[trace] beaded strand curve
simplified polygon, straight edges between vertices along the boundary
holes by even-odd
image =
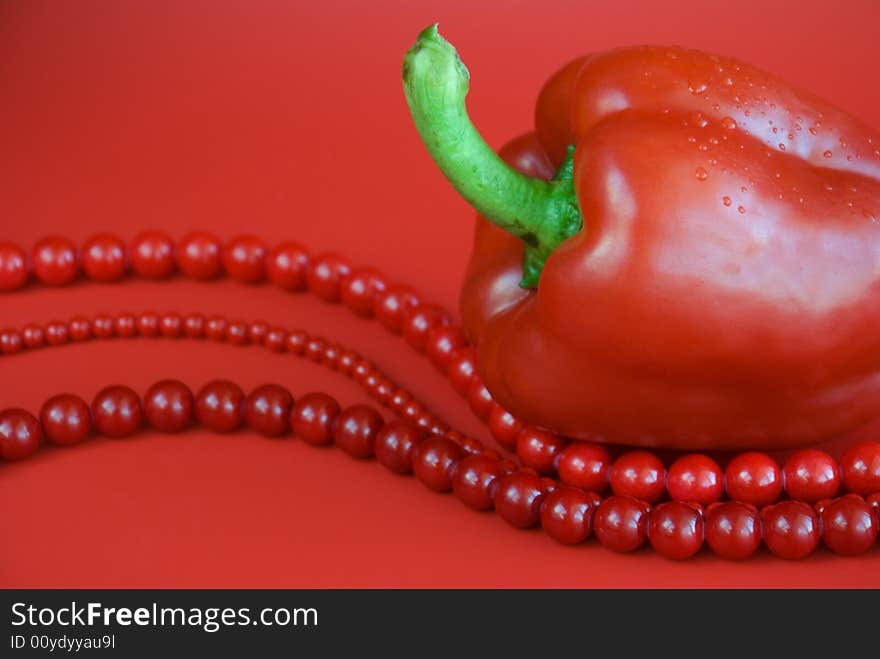
[[[423,304],[417,292],[406,286],[389,287],[379,273],[373,268],[352,269],[346,259],[331,253],[313,258],[303,246],[288,241],[270,250],[254,236],[239,236],[225,244],[204,231],[187,235],[177,246],[168,235],[153,231],[138,235],[129,250],[120,238],[104,233],[87,240],[80,251],[72,241],[52,235],[38,242],[29,255],[16,245],[0,244],[0,291],[24,287],[30,279],[56,286],[71,282],[81,274],[100,282],[119,281],[129,272],[148,279],[163,279],[178,271],[193,279],[210,280],[226,274],[241,282],[256,283],[267,279],[287,290],[309,290],[325,301],[340,302],[362,317],[374,316],[390,331],[400,333],[416,349],[427,354],[438,369],[445,370],[455,389],[468,397],[472,409],[489,424],[490,433],[503,447],[516,452],[522,463],[545,475],[557,475],[566,484],[600,492],[610,483],[613,493],[655,501],[667,494],[674,499],[707,504],[719,500],[719,485],[728,489],[727,495],[759,506],[777,500],[781,493],[813,503],[838,493],[842,473],[828,454],[810,450],[793,455],[783,470],[767,455],[753,452],[736,458],[724,473],[709,457],[697,454],[684,456],[666,471],[653,454],[642,450],[625,453],[611,464],[611,457],[602,446],[570,442],[549,432],[526,427],[494,402],[476,374],[473,349],[468,346],[461,329],[451,325],[451,314],[436,306]],[[870,445],[854,448],[854,454],[841,462],[852,466],[842,474],[846,489],[866,495],[878,491],[878,450]],[[0,352],[13,352],[41,338],[33,330],[21,337],[9,332],[0,333]],[[50,326],[45,337],[49,341],[61,341],[64,330]],[[67,332],[75,338],[83,333],[74,322]],[[231,332],[241,340],[241,327],[234,325]]]
[[[784,488],[789,497],[812,504],[836,496],[843,482],[849,492],[868,496],[880,491],[880,481],[877,477],[880,446],[876,443],[860,443],[846,450],[839,466],[827,453],[809,448],[791,455],[782,469],[765,453],[747,452],[733,458],[724,473],[715,461],[701,454],[687,454],[677,459],[668,470],[654,454],[642,450],[625,452],[612,462],[609,449],[593,443],[571,442],[561,452],[545,448],[560,446],[559,437],[545,431],[527,427],[518,431],[516,452],[523,464],[546,476],[557,476],[562,484],[602,494],[610,483],[612,493],[656,503],[667,495],[674,500],[705,505],[720,501],[726,487],[728,497],[760,507],[777,501]],[[232,321],[222,316],[147,312],[139,314],[100,315],[92,319],[79,315],[66,322],[53,322],[46,325],[28,324],[19,330],[0,331],[0,345],[7,346],[6,354],[95,339],[146,337],[206,339],[228,342],[233,345],[259,345],[271,350],[306,357],[356,380],[371,397],[432,435],[447,436],[472,454],[487,450],[479,441],[450,428],[411,393],[401,388],[364,356],[302,330],[289,331],[260,321]],[[461,369],[455,367],[472,360],[470,353],[456,356],[448,370],[453,384]],[[551,455],[557,469],[548,469]],[[482,410],[472,403],[475,414]]]
[[[374,315],[391,331],[402,333],[407,342],[428,355],[440,370],[445,370],[457,392],[467,395],[473,411],[488,421],[493,436],[504,446],[515,450],[526,466],[547,474],[557,472],[565,485],[582,485],[592,477],[591,489],[602,491],[609,480],[615,495],[635,497],[655,502],[667,491],[672,498],[706,505],[720,499],[721,469],[706,456],[696,454],[681,457],[667,471],[653,454],[640,450],[622,454],[612,464],[607,450],[600,446],[568,441],[538,429],[526,428],[493,401],[476,374],[472,347],[467,346],[462,330],[451,325],[451,316],[440,308],[422,304],[413,290],[403,286],[390,291],[381,276],[373,269],[352,270],[343,258],[327,254],[312,261],[301,246],[289,242],[269,252],[257,238],[236,238],[224,248],[210,234],[193,234],[182,242],[175,258],[175,246],[169,237],[154,232],[140,236],[132,247],[131,268],[139,276],[156,279],[171,276],[176,266],[186,275],[198,279],[212,279],[226,272],[235,279],[252,284],[267,278],[290,291],[308,289],[326,301],[340,301],[360,316]],[[808,450],[795,455],[785,464],[785,487],[789,496],[815,500],[835,494],[840,484],[840,471],[847,488],[870,495],[877,491],[878,445],[867,444],[851,448],[841,462],[850,469],[834,470],[830,455]],[[74,280],[79,274],[77,263],[81,260],[83,273],[97,281],[115,281],[125,276],[128,260],[123,242],[105,234],[87,242],[81,257],[71,242],[56,237],[40,241],[33,251],[33,275],[44,284],[61,285]],[[746,503],[765,505],[777,499],[782,490],[782,473],[774,461],[763,453],[739,455],[726,469],[728,495],[736,494]],[[30,325],[20,332],[0,333],[0,351],[11,353],[46,342],[53,345],[89,337],[88,321],[79,317],[65,326],[55,323],[44,329]],[[0,245],[0,291],[24,287],[31,275],[26,253],[12,245]],[[181,325],[181,317],[148,315],[136,319],[137,328],[146,335],[175,336]],[[259,342],[271,332],[264,324],[231,323],[224,327],[226,339],[233,343]],[[319,339],[306,341],[305,353],[320,360],[324,343]],[[440,435],[443,424],[431,427],[428,413],[421,414],[421,427]],[[95,336],[110,331],[106,317],[95,321]],[[456,431],[445,431],[452,439],[462,439]],[[217,333],[223,324],[223,320],[213,323]],[[130,323],[122,322],[123,333]]]
[[[698,505],[671,500],[654,506],[634,497],[611,495],[603,500],[597,494],[562,485],[527,468],[518,469],[490,452],[469,455],[460,445],[445,437],[428,435],[408,421],[385,421],[377,410],[362,403],[342,408],[332,396],[317,391],[295,399],[288,390],[278,384],[263,384],[247,394],[236,384],[227,380],[212,380],[195,393],[183,382],[167,379],[150,386],[142,398],[128,386],[114,385],[100,389],[90,405],[72,393],[49,397],[36,416],[20,408],[0,411],[0,453],[5,460],[20,460],[35,454],[43,438],[50,444],[69,447],[95,434],[121,440],[148,427],[171,435],[198,425],[217,433],[229,433],[245,428],[265,437],[277,438],[292,434],[313,445],[335,444],[354,459],[376,459],[394,474],[413,474],[428,490],[452,493],[472,510],[494,510],[510,525],[521,529],[541,526],[550,537],[564,544],[579,544],[594,535],[603,546],[618,552],[631,552],[648,543],[661,556],[679,561],[695,555],[705,543],[718,556],[735,561],[749,557],[763,544],[776,556],[795,560],[811,555],[821,541],[834,553],[851,556],[869,551],[878,536],[877,497],[867,500],[852,493],[814,507],[798,501],[786,501],[760,509],[743,502],[712,503],[705,511]]]
[[[298,243],[287,242],[270,249],[255,236],[238,236],[225,244],[208,232],[189,233],[178,245],[165,233],[153,231],[138,235],[129,249],[119,237],[103,233],[88,239],[80,250],[71,240],[53,235],[39,241],[29,253],[10,243],[0,243],[0,291],[18,290],[33,280],[49,286],[65,285],[81,275],[102,283],[118,281],[130,273],[149,279],[166,279],[176,271],[195,280],[210,280],[227,275],[238,281],[253,284],[267,280],[288,291],[310,291],[327,302],[339,302],[361,317],[375,317],[387,330],[402,335],[409,344],[427,356],[467,401],[476,415],[488,423],[491,435],[502,447],[515,453],[523,464],[546,476],[555,476],[566,485],[602,493],[609,485],[613,493],[656,502],[664,497],[704,505],[720,500],[723,495],[759,506],[778,500],[782,494],[811,503],[835,496],[842,489],[867,496],[880,491],[880,445],[872,443],[851,447],[837,464],[829,454],[810,448],[792,455],[781,468],[770,456],[754,451],[735,457],[724,472],[712,458],[701,454],[684,455],[667,468],[650,451],[626,451],[613,460],[608,449],[600,445],[566,439],[522,423],[494,402],[476,372],[475,353],[459,327],[453,326],[450,313],[437,306],[424,304],[419,294],[408,286],[390,286],[375,268],[352,268],[344,257],[330,253],[314,257]],[[63,327],[55,323],[44,329],[33,326],[0,332],[0,353],[12,353],[47,342],[54,345],[72,338],[80,341],[87,332],[81,318]],[[257,323],[245,329],[240,322],[223,329],[231,342],[250,342],[269,329]],[[180,321],[166,316],[157,331],[173,336]],[[313,356],[325,347],[322,338],[307,340],[304,350]],[[161,323],[154,317],[139,318],[145,332]],[[423,424],[433,415],[413,403],[409,413],[420,412]],[[212,320],[209,330],[216,335],[224,321]],[[376,384],[379,400],[386,395],[385,387]],[[331,345],[329,360],[336,358]]]

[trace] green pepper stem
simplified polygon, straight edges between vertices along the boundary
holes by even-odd
[[[457,191],[483,216],[525,242],[526,249],[522,287],[536,287],[545,260],[559,244],[582,227],[582,219],[574,190],[571,161],[573,149],[569,149],[569,158],[551,181],[528,177],[507,165],[486,143],[474,127],[467,113],[465,100],[469,87],[469,73],[453,46],[440,35],[436,23],[423,30],[404,58],[403,69],[404,92],[418,133],[436,164]]]

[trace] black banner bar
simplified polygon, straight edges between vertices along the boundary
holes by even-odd
[[[507,650],[514,656],[538,656],[609,651],[627,657],[641,651],[653,656],[712,656],[715,650],[753,647],[746,656],[769,656],[777,643],[782,656],[789,656],[801,645],[812,655],[827,640],[840,653],[844,637],[858,642],[859,630],[873,639],[877,622],[877,591],[725,591],[365,590],[186,590],[1,590],[6,635],[0,643],[0,657],[51,656],[202,656],[206,653],[260,656],[282,652],[321,656],[346,652],[418,655],[471,656],[477,648],[491,649],[494,657]]]

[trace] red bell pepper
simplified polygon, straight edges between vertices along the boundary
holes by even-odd
[[[537,98],[536,131],[513,142],[497,157],[472,126],[464,109],[469,77],[455,51],[433,26],[422,33],[404,61],[404,87],[417,129],[433,158],[456,189],[479,211],[474,250],[462,290],[461,306],[466,332],[478,348],[478,369],[494,399],[522,420],[572,437],[617,443],[687,449],[781,448],[820,442],[880,416],[880,135],[828,103],[735,59],[680,48],[634,47],[593,54],[573,61],[550,78]]]

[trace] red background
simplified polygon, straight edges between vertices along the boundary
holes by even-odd
[[[163,228],[178,238],[191,229],[210,229],[225,237],[251,231],[271,242],[296,238],[317,251],[332,249],[414,285],[432,299],[453,308],[470,245],[472,214],[433,168],[408,118],[399,80],[401,57],[422,27],[437,19],[472,71],[471,116],[495,147],[531,126],[533,102],[543,79],[569,58],[586,51],[642,42],[675,43],[738,56],[831,99],[873,126],[880,126],[876,68],[880,55],[877,2],[721,2],[670,0],[659,2],[512,1],[138,2],[46,2],[5,0],[0,7],[0,239],[29,245],[47,233],[62,233],[80,242],[98,230],[113,230],[128,240],[145,228]],[[390,477],[377,463],[357,463],[338,451],[313,449],[300,442],[193,433],[180,437],[144,435],[125,441],[93,440],[75,449],[45,451],[27,462],[0,467],[0,585],[29,587],[590,586],[880,586],[880,551],[852,560],[821,552],[805,562],[788,563],[763,554],[741,565],[704,556],[680,565],[646,552],[619,557],[591,543],[577,548],[561,548],[539,532],[515,532],[494,515],[471,513],[452,497],[434,495],[412,479]],[[455,425],[484,439],[487,433],[432,368],[376,325],[306,296],[290,296],[272,288],[176,281],[170,284],[78,285],[60,290],[34,289],[0,298],[0,325],[13,326],[105,311],[146,310],[216,313],[309,329],[365,352]],[[254,348],[146,340],[71,346],[1,359],[1,405],[36,409],[46,396],[67,390],[90,398],[100,386],[119,381],[142,390],[159,377],[179,377],[195,387],[214,377],[229,376],[247,387],[275,380],[298,392],[327,389],[346,403],[365,400],[353,384],[317,366]]]

